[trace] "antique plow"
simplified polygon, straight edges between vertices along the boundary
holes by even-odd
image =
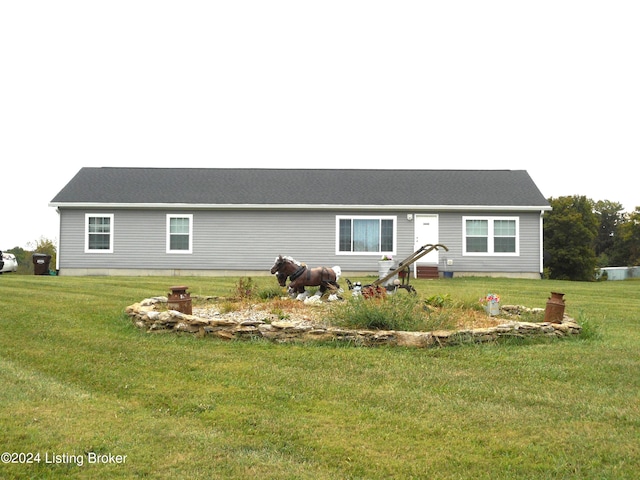
[[[443,249],[448,252],[447,246],[440,244],[426,244],[421,247],[399,263],[396,267],[391,269],[385,276],[375,281],[369,285],[361,286],[363,296],[377,296],[381,290],[393,291],[401,287],[411,293],[416,293],[415,289],[410,283],[410,269],[411,265],[430,252],[434,250],[438,250]],[[388,285],[384,285],[397,274],[401,278],[401,282]],[[347,280],[350,289],[355,289],[351,282]]]

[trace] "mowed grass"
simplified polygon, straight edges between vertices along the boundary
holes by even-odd
[[[576,478],[637,479],[640,454],[640,281],[586,283],[480,278],[461,278],[412,282],[421,296],[448,295],[457,301],[470,303],[490,292],[500,294],[503,302],[543,308],[551,290],[565,292],[568,313],[587,326],[587,336],[569,340],[461,346],[441,349],[367,348],[329,344],[277,344],[264,341],[232,342],[174,334],[149,334],[135,328],[123,309],[148,296],[167,294],[170,285],[186,284],[192,294],[232,296],[238,277],[49,277],[1,275],[0,288],[0,451],[39,454],[40,463],[0,463],[0,478],[138,478],[381,479],[430,478],[449,479]],[[87,464],[87,453],[127,457],[120,463]],[[73,461],[49,462],[57,455],[80,456],[85,460],[82,466]],[[256,284],[267,288],[276,283],[273,277],[255,277]]]

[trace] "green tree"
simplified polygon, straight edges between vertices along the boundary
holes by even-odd
[[[617,230],[617,235],[615,236],[614,249],[616,256],[614,260],[617,266],[627,266],[640,265],[640,207],[636,207],[636,210],[630,214],[625,222],[621,223]]]
[[[597,261],[594,248],[594,243],[598,235],[599,218],[594,212],[594,202],[584,196],[567,196],[555,199],[550,197],[549,202],[552,207],[552,211],[545,215],[543,232],[546,262],[545,266],[548,270],[550,278],[555,279],[588,281],[594,279],[594,274]]]
[[[619,203],[605,200],[595,202],[594,211],[599,220],[599,225],[598,234],[595,240],[594,247],[599,266],[614,266],[611,258],[616,256],[614,249],[614,242],[619,226],[626,220],[623,211],[623,206]]]
[[[18,263],[19,269],[21,265],[26,265],[28,259],[30,262],[30,255],[27,251],[20,247],[17,246],[9,250],[7,250],[7,253],[11,253],[15,256]]]

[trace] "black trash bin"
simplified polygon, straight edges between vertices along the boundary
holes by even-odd
[[[34,266],[34,275],[49,275],[49,268],[51,257],[51,255],[38,253],[32,254],[32,259]]]

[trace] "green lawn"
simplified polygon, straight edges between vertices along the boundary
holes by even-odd
[[[51,277],[0,275],[0,451],[22,453],[15,461],[27,461],[29,453],[40,456],[34,463],[0,463],[0,478],[138,478],[381,479],[398,478],[487,479],[538,478],[637,479],[640,460],[640,281],[590,283],[472,278],[413,282],[421,297],[444,293],[467,303],[491,291],[500,294],[503,302],[543,308],[551,290],[564,292],[568,313],[586,326],[587,335],[570,340],[461,346],[442,349],[363,348],[328,344],[276,344],[265,341],[232,342],[174,334],[149,334],[135,328],[123,308],[146,297],[167,294],[169,285],[186,284],[192,294],[231,296],[238,278],[198,277]],[[274,285],[274,277],[254,278],[263,287]]]

